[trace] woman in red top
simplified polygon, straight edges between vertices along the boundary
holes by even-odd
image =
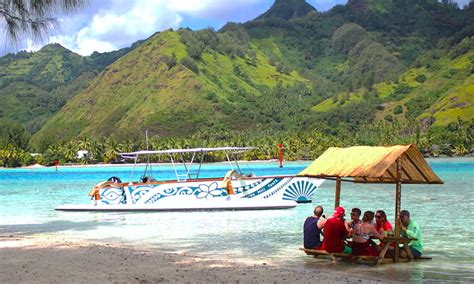
[[[376,221],[375,228],[379,234],[384,234],[384,232],[388,232],[393,230],[392,227],[391,223],[387,220],[385,212],[382,210],[378,210],[375,215]]]

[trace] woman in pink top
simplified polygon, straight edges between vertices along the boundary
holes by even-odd
[[[379,234],[384,234],[384,230],[386,232],[392,231],[393,229],[391,223],[387,220],[385,212],[382,210],[378,210],[375,215],[376,221],[375,228]]]

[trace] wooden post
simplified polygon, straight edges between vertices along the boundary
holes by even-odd
[[[341,183],[341,179],[342,178],[338,177],[336,179],[336,185],[335,202],[335,208],[338,207],[339,207],[340,203],[340,199]]]
[[[394,262],[399,262],[399,243],[398,239],[400,236],[400,224],[401,192],[401,174],[402,164],[400,156],[396,161],[397,170],[396,171],[396,189],[395,210],[395,230],[394,235],[397,239],[395,242],[395,251]]]

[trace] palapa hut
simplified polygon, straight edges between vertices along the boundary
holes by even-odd
[[[433,171],[415,145],[402,145],[382,147],[361,146],[357,146],[345,148],[332,147],[327,150],[309,166],[297,175],[299,176],[323,178],[336,180],[335,207],[339,206],[341,186],[341,181],[345,181],[359,183],[391,183],[396,184],[395,207],[395,236],[400,236],[400,227],[399,223],[400,215],[401,184],[443,184],[441,180]],[[399,249],[397,244],[396,248],[394,261],[398,262]]]

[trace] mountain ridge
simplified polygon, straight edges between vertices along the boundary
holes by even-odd
[[[184,29],[161,32],[143,41],[108,65],[82,88],[32,136],[31,145],[38,149],[44,149],[58,139],[65,140],[81,137],[111,137],[117,140],[138,139],[146,128],[163,137],[182,137],[202,130],[255,131],[256,135],[264,130],[275,131],[298,131],[315,130],[332,135],[355,134],[367,125],[397,121],[411,125],[410,134],[418,128],[426,132],[432,127],[446,129],[459,117],[472,122],[472,97],[473,44],[471,28],[474,24],[468,21],[474,9],[461,10],[430,0],[411,2],[367,0],[351,1],[346,5],[339,5],[324,14],[314,10],[293,14],[287,19],[277,13],[284,4],[310,5],[300,1],[276,1],[268,13],[244,24],[227,23],[218,33],[210,29],[195,31]],[[439,81],[446,87],[435,89]],[[452,24],[438,25],[444,19]]]

